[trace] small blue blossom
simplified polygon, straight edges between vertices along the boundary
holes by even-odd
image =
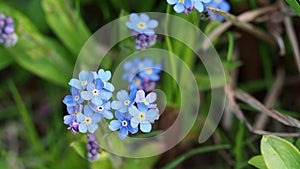
[[[132,127],[130,120],[130,116],[128,114],[124,114],[117,111],[116,110],[115,115],[117,119],[118,120],[114,120],[110,122],[109,129],[113,131],[120,130],[119,133],[119,137],[123,140],[129,133],[134,134],[138,132],[138,129],[136,125],[136,127]]]
[[[140,89],[142,87],[143,81],[141,78],[137,77],[135,77],[130,83],[129,90],[131,90]]]
[[[77,120],[80,124],[79,125],[79,131],[82,133],[87,133],[85,132],[94,133],[98,127],[98,124],[96,123],[99,123],[101,119],[101,115],[98,113],[94,113],[92,109],[87,105],[85,105],[84,108],[84,114],[80,113],[79,114],[77,118]]]
[[[104,89],[104,85],[103,81],[99,78],[98,77],[95,81],[95,83],[89,83],[87,87],[87,91],[82,91],[81,93],[81,97],[85,100],[91,100],[91,102],[97,105],[99,105],[103,103],[103,101],[108,101],[112,96],[112,92],[109,91]]]
[[[132,127],[135,128],[139,125],[140,125],[140,130],[143,132],[147,133],[151,131],[152,130],[152,126],[151,123],[153,123],[159,116],[158,110],[156,109],[148,109],[148,107],[142,103],[138,103],[136,108],[136,106],[132,105],[130,108],[129,106],[129,112],[132,117],[130,122]]]
[[[91,103],[90,104],[91,109],[96,113],[100,114],[100,116],[105,118],[107,119],[111,119],[113,118],[113,114],[111,112],[111,106],[110,102],[105,102],[107,103],[99,104],[99,105]]]
[[[123,67],[125,71],[125,72],[122,77],[123,80],[131,81],[134,77],[138,75],[139,71],[138,67],[142,67],[143,66],[139,66],[142,62],[140,58],[136,57],[133,61],[128,61],[124,62]]]
[[[208,3],[212,1],[213,0],[192,0],[194,5],[194,7],[197,11],[201,13],[202,12],[203,12],[205,8],[204,3]]]
[[[104,87],[103,88],[111,92],[115,91],[114,90],[114,86],[110,83],[108,82],[111,78],[111,72],[109,71],[105,71],[102,69],[101,69],[97,72],[99,73],[94,72],[94,77],[95,79],[100,78],[102,81],[104,85]]]
[[[82,70],[79,74],[79,79],[74,78],[70,80],[69,85],[74,87],[80,90],[85,90],[88,85],[89,84],[94,80],[94,76],[92,72],[89,72],[85,70]]]
[[[186,9],[190,8],[191,4],[192,6],[192,1],[190,0],[167,0],[167,3],[171,5],[174,5],[173,9],[174,7],[174,9],[177,13],[181,13],[185,11]]]
[[[82,110],[83,106],[79,104],[80,105],[71,106],[67,107],[67,112],[68,110],[69,115],[64,116],[64,124],[70,125],[68,124],[70,124],[74,121],[77,121],[77,116],[78,118],[79,113],[82,113]]]
[[[139,74],[142,79],[146,80],[148,79],[152,81],[159,81],[160,78],[159,73],[160,73],[162,68],[161,65],[162,64],[154,64],[152,59],[147,58],[147,59],[144,60],[143,71],[139,72],[141,73]]]
[[[83,103],[84,100],[81,98],[81,94],[80,94],[79,90],[73,87],[71,87],[70,90],[71,91],[71,95],[68,95],[64,97],[63,103],[67,105],[67,107],[72,106],[76,106],[74,105],[79,104]]]
[[[132,13],[131,15],[130,13],[130,21],[128,22],[126,22],[126,26],[130,29],[131,29],[141,34],[144,34],[150,36],[155,34],[154,30],[152,30],[158,26],[158,22],[155,20],[150,20],[149,16],[146,14],[140,14],[140,16],[139,17],[136,13]]]
[[[122,113],[124,113],[128,112],[128,108],[133,104],[136,96],[136,89],[135,89],[130,92],[130,95],[128,95],[128,92],[124,90],[120,90],[117,94],[117,97],[118,101],[113,101],[111,105],[112,109],[117,110]]]
[[[156,93],[152,92],[150,93],[146,96],[145,97],[145,92],[142,90],[138,90],[136,94],[135,102],[138,103],[142,103],[148,107],[149,108],[155,108],[156,106],[156,104],[151,104],[154,103],[156,101],[157,97]]]
[[[224,11],[229,12],[231,7],[230,8],[230,4],[225,0],[211,0],[211,2],[207,4],[207,6],[211,6],[211,7],[220,9]],[[212,21],[217,20],[223,21],[226,19],[220,15],[216,14],[209,10],[208,9],[208,13],[211,17],[211,19]]]

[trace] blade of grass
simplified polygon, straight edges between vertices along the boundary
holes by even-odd
[[[20,94],[16,86],[12,80],[9,80],[8,82],[8,86],[10,90],[18,108],[18,110],[20,113],[21,118],[24,123],[26,130],[28,133],[28,138],[27,136],[28,142],[28,144],[32,145],[34,150],[39,153],[42,152],[43,149],[41,143],[40,145],[38,134],[34,126],[33,122],[27,109],[26,108],[25,103],[24,103]]]
[[[243,155],[243,149],[242,151],[243,145],[244,129],[244,125],[241,121],[239,124],[239,128],[235,139],[235,142],[234,153],[236,165],[235,163],[235,169],[237,169],[241,168],[241,166],[243,158],[242,153]]]
[[[174,168],[185,160],[197,154],[205,153],[207,152],[216,151],[222,149],[229,149],[230,147],[230,145],[213,145],[215,146],[210,146],[202,147],[195,149],[192,150],[182,155],[164,167],[162,168],[165,169],[172,169]]]
[[[234,42],[234,37],[232,32],[228,32],[228,39],[229,43],[228,46],[227,61],[231,61],[232,59],[233,52]]]

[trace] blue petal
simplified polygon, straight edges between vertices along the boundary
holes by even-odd
[[[127,28],[132,29],[134,29],[134,27],[132,23],[130,22],[126,22],[126,24]]]
[[[91,133],[93,133],[97,130],[98,126],[96,123],[91,123],[87,125],[88,131]]]
[[[130,92],[129,99],[133,102],[134,101],[136,97],[137,89],[132,89]]]
[[[85,100],[91,100],[93,97],[93,95],[91,91],[82,91],[81,94],[81,98],[83,98]]]
[[[177,3],[179,1],[177,0],[167,0],[167,3],[171,5],[173,5]]]
[[[86,133],[87,131],[87,127],[85,123],[80,123],[79,126],[79,131],[82,133]]]
[[[142,13],[141,15],[140,13],[140,21],[145,22],[143,23],[147,23],[149,20],[149,16],[146,14]]]
[[[138,109],[140,112],[146,112],[148,110],[148,106],[147,106],[143,103],[137,103]]]
[[[130,125],[128,125],[127,128],[131,134],[134,134],[138,132],[138,127],[134,128]]]
[[[64,124],[68,124],[67,125],[71,123],[73,120],[74,122],[74,116],[72,115],[68,115],[64,116]]]
[[[103,104],[103,102],[100,96],[94,96],[91,101],[92,103],[98,106]]]
[[[67,110],[69,114],[74,114],[76,111],[75,106],[69,106],[68,105]]]
[[[176,12],[178,13],[182,13],[183,12],[185,8],[183,4],[182,3],[178,3],[173,7]]]
[[[106,119],[112,119],[113,118],[113,114],[109,111],[104,111],[103,114]]]
[[[120,128],[119,136],[122,140],[126,138],[125,137],[128,135],[128,131],[127,128],[123,127]]]
[[[137,116],[139,112],[137,108],[133,105],[132,106],[128,108],[129,113],[133,116]]]
[[[77,121],[79,122],[83,122],[85,120],[85,116],[81,113],[80,112],[77,116]]]
[[[85,70],[82,70],[79,74],[79,80],[82,81],[88,80],[89,74],[89,72]]]
[[[99,78],[98,77],[95,81],[95,89],[101,90],[104,86],[104,85],[103,81]]]
[[[117,99],[120,101],[126,101],[124,100],[128,99],[128,95],[127,91],[124,90],[120,90],[117,94]]]
[[[118,120],[114,120],[110,122],[109,127],[110,130],[114,131],[118,130],[121,126],[121,124]]]
[[[95,84],[93,83],[89,83],[87,86],[87,90],[90,91],[95,89]]]
[[[105,100],[109,100],[112,96],[112,93],[108,91],[104,90],[101,90],[99,93],[99,97],[100,95],[101,99]]]
[[[111,83],[107,82],[106,81],[105,89],[111,92],[113,92],[115,88],[114,87]]]
[[[211,1],[211,3],[215,0],[200,0],[204,3],[210,3]]]
[[[118,111],[122,113],[124,113],[128,112],[128,107],[126,106],[122,106]]]
[[[190,8],[191,4],[192,4],[191,0],[185,0],[184,3],[185,8]]]
[[[147,122],[149,121],[145,121],[140,123],[140,127],[141,131],[146,133],[150,132],[152,128],[151,123]]]
[[[67,105],[68,106],[75,106],[76,104],[72,95],[68,95],[64,97],[63,103]]]
[[[195,7],[199,12],[203,12],[204,8],[203,4],[201,3],[203,2],[195,2],[194,7],[195,5]]]
[[[147,27],[153,29],[157,27],[158,25],[158,21],[156,20],[151,20],[147,23]]]
[[[145,99],[147,103],[152,103],[156,101],[157,97],[156,93],[152,92],[148,94]]]
[[[138,90],[136,94],[135,102],[136,100],[136,102],[140,102],[141,100],[145,99],[145,92],[142,90]]]
[[[124,114],[117,111],[115,113],[116,118],[120,121],[126,120],[125,119],[125,118]]]
[[[94,113],[92,109],[91,109],[89,105],[85,105],[84,108],[84,115],[89,117],[92,116],[93,112]]]
[[[91,120],[95,123],[97,123],[101,121],[101,115],[98,113],[94,113],[91,118],[93,119]]]
[[[131,127],[136,128],[138,126],[139,122],[139,121],[137,117],[133,117],[130,122],[131,126]]]
[[[111,76],[111,72],[109,71],[105,71],[102,69],[101,68],[98,72],[98,77],[103,80],[106,81],[110,80]]]
[[[146,120],[152,122],[154,122],[154,120],[158,119],[159,115],[158,111],[154,109],[149,110],[146,114]]]
[[[115,110],[119,110],[121,108],[122,104],[120,101],[113,101],[111,104],[111,108]]]
[[[138,22],[139,18],[137,14],[136,13],[132,13],[131,15],[130,13],[130,21],[134,22]]]
[[[74,79],[74,78],[70,80],[68,84],[71,86],[72,86],[78,89],[82,89],[82,88],[80,80],[76,79]]]
[[[154,30],[150,29],[145,29],[141,32],[149,36],[154,35],[155,34]]]

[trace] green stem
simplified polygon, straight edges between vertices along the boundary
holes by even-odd
[[[228,32],[228,40],[229,42],[228,46],[227,61],[231,61],[232,59],[233,52],[234,42],[234,37],[232,33],[233,32]]]

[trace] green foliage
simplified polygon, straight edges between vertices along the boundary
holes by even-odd
[[[261,151],[262,155],[253,157],[249,160],[249,164],[251,164],[258,168],[262,169],[266,168],[273,169],[293,169],[300,168],[300,151],[292,144],[288,141],[279,137],[271,135],[263,136],[261,140]]]
[[[289,5],[289,6],[293,8],[298,15],[299,17],[300,15],[300,2],[297,0],[285,0]]]

